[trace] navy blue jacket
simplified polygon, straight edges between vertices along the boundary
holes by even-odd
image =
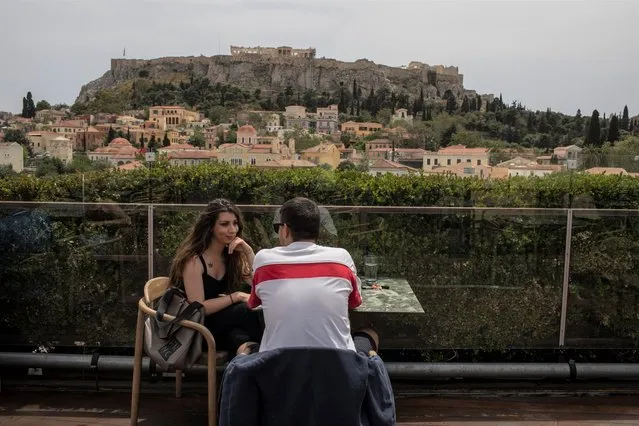
[[[395,403],[389,377],[382,361],[378,356],[368,357],[353,351],[321,348],[292,348],[268,351],[237,357],[230,362],[223,377],[220,400],[219,421],[220,426],[381,426],[389,426],[396,424]]]

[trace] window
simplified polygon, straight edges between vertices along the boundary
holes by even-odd
[[[467,159],[466,161],[467,163],[471,163],[471,159]]]
[[[436,157],[434,160],[434,165],[438,165],[438,160]]]
[[[431,165],[431,161],[429,157],[426,161],[428,162],[425,164],[430,165]]]
[[[255,158],[251,158],[250,160],[250,164],[253,165],[257,164],[256,163],[256,159]]]
[[[451,165],[451,159],[447,159],[447,165]]]
[[[461,163],[461,159],[458,158],[457,160],[457,164]]]
[[[481,165],[481,160],[478,159],[477,161],[477,165]]]

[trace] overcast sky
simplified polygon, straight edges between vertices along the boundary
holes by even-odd
[[[465,87],[483,93],[502,93],[505,101],[517,100],[531,109],[551,109],[572,114],[579,108],[588,116],[595,107],[602,113],[620,112],[627,103],[631,115],[639,114],[639,1],[523,1],[331,0],[0,0],[0,110],[20,113],[22,97],[30,90],[36,100],[72,104],[82,85],[101,76],[110,67],[110,58],[122,56],[125,46],[127,58],[228,54],[230,44],[274,46],[315,47],[318,55],[348,61],[364,58],[383,64],[399,66],[415,60],[431,64],[457,65],[464,76]]]

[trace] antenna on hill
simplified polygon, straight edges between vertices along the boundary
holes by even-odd
[[[221,55],[221,46],[220,37],[218,34],[218,55]]]
[[[123,51],[123,57],[126,57],[126,48],[124,48]]]

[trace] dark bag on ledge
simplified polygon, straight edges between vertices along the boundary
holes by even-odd
[[[177,324],[182,320],[189,320],[200,324],[204,324],[205,314],[203,305],[198,302],[189,303],[183,290],[173,287],[167,289],[159,301],[156,309],[157,313],[155,317],[147,317],[145,324],[144,347],[149,357],[165,371],[186,370],[198,361],[202,353],[202,336],[199,331]],[[165,314],[173,315],[176,319],[168,321],[163,319]]]

